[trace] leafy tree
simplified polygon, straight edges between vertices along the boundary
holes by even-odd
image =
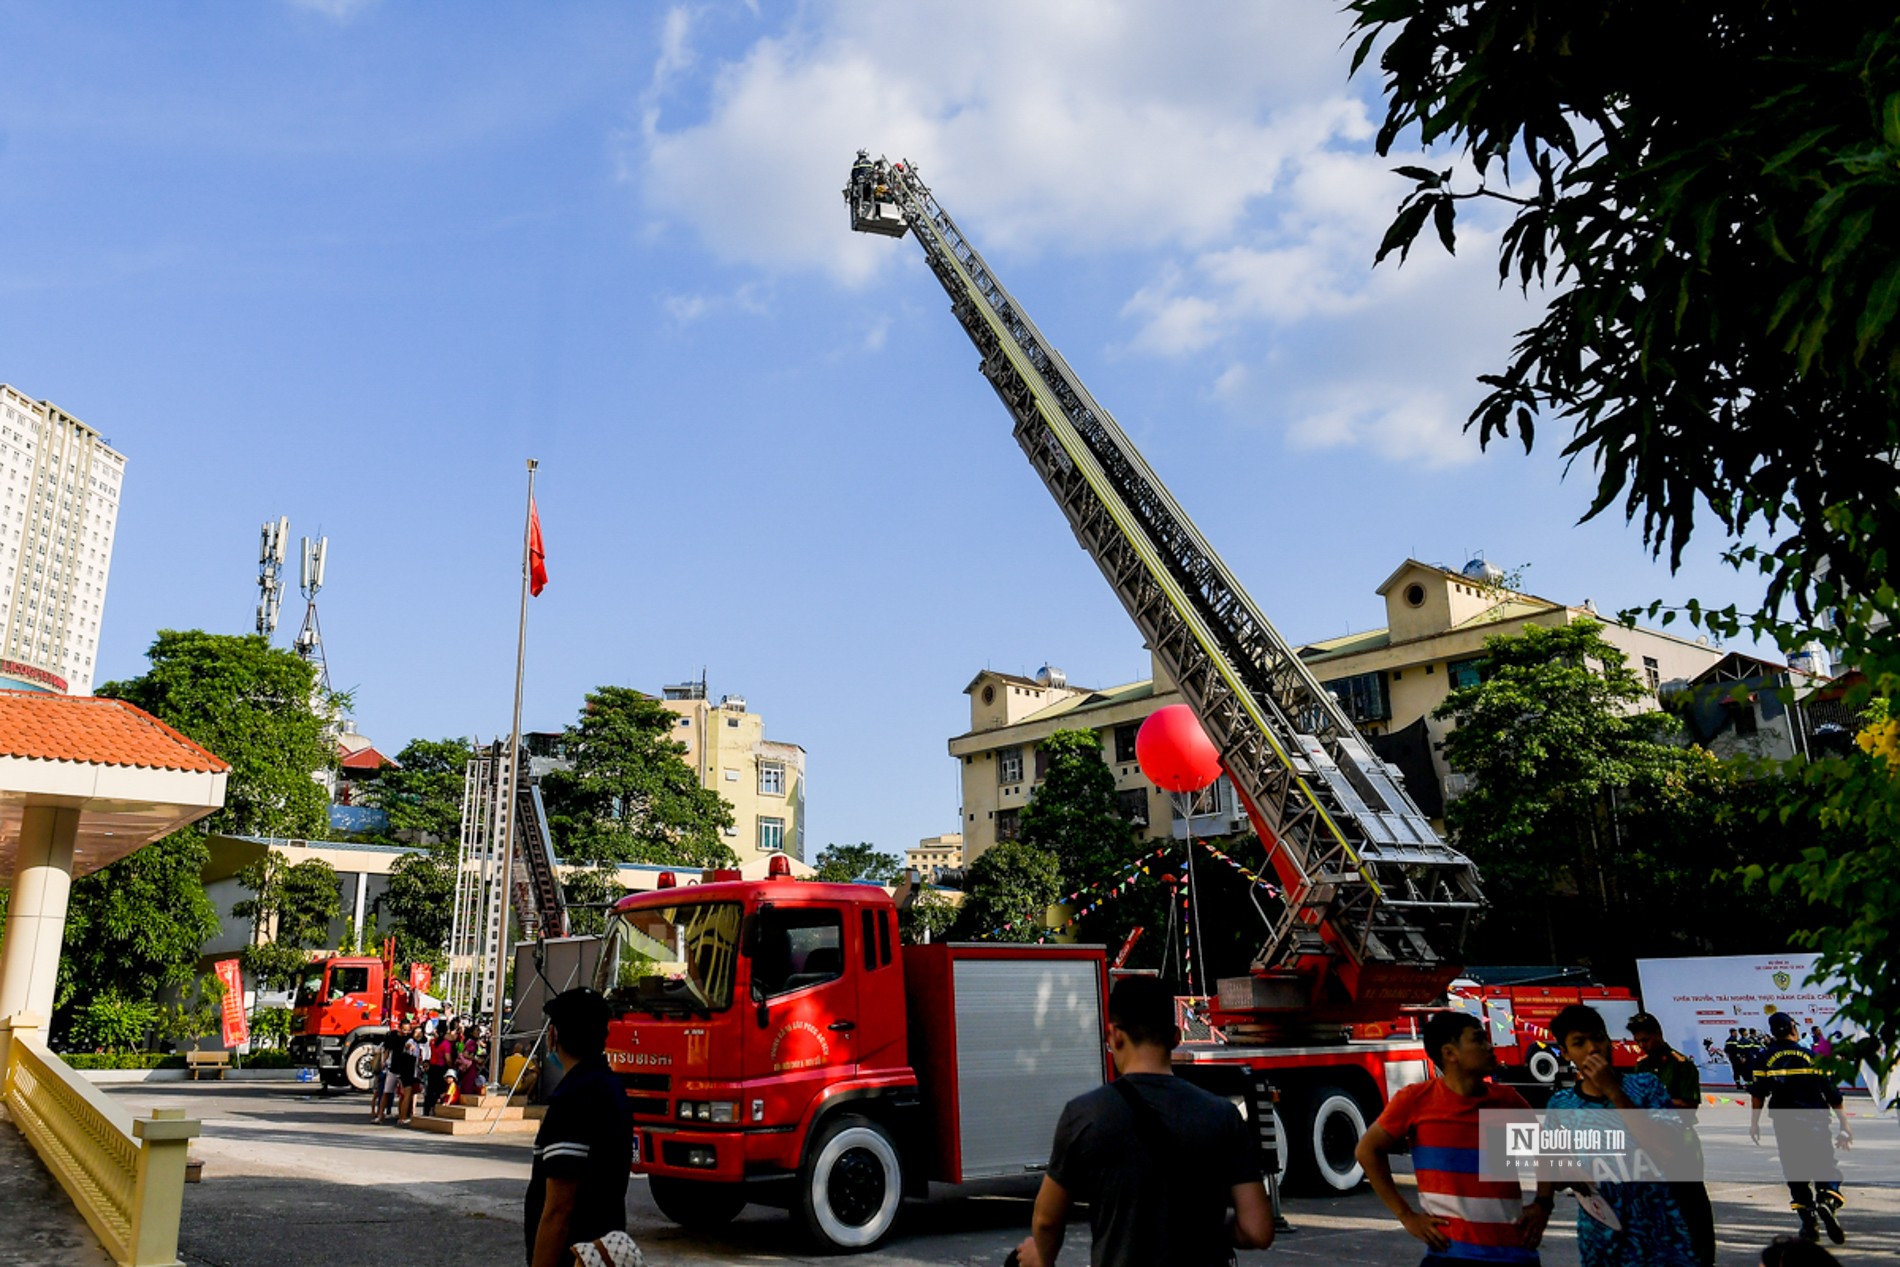
[[[225,806],[202,822],[204,830],[238,835],[322,839],[328,824],[327,795],[313,777],[334,763],[334,746],[326,734],[327,718],[317,710],[346,702],[342,696],[319,700],[314,667],[291,652],[272,648],[263,637],[218,635],[197,631],[161,631],[147,653],[152,667],[141,677],[102,684],[96,693],[123,699],[151,712],[230,764]]]
[[[899,912],[899,937],[904,944],[923,944],[941,939],[953,927],[959,912],[957,905],[938,892],[927,887],[919,892],[914,903]]]
[[[1514,427],[1527,447],[1540,420],[1569,424],[1568,457],[1589,457],[1599,476],[1590,516],[1617,505],[1675,565],[1701,516],[1727,535],[1732,565],[1765,578],[1763,601],[1752,611],[1687,604],[1689,619],[1727,636],[1746,627],[1789,650],[1819,634],[1869,678],[1857,701],[1900,692],[1900,596],[1887,573],[1900,533],[1900,241],[1889,231],[1900,205],[1900,21],[1880,5],[1605,0],[1525,5],[1498,0],[1353,0],[1360,62],[1378,49],[1389,101],[1379,151],[1406,137],[1449,146],[1471,161],[1476,181],[1420,166],[1398,169],[1414,183],[1379,251],[1404,255],[1429,219],[1447,249],[1455,244],[1458,206],[1482,198],[1512,208],[1499,248],[1500,277],[1549,287],[1553,299],[1471,415],[1484,443]],[[1772,819],[1829,836],[1820,854],[1765,866],[1764,889],[1801,897],[1800,937],[1849,983],[1849,1003],[1893,1058],[1900,1049],[1900,980],[1878,948],[1890,946],[1891,908],[1868,902],[1859,877],[1891,875],[1900,856],[1890,798],[1869,764],[1850,755],[1792,768]],[[1831,630],[1813,629],[1817,612],[1830,613]]]
[[[1652,708],[1648,688],[1592,620],[1552,628],[1535,626],[1486,640],[1479,684],[1452,691],[1434,715],[1457,722],[1444,743],[1449,765],[1473,778],[1473,787],[1450,805],[1446,818],[1456,841],[1480,867],[1491,909],[1470,953],[1476,958],[1517,959],[1529,949],[1552,962],[1584,961],[1623,973],[1640,954],[1701,953],[1741,927],[1733,916],[1741,885],[1722,876],[1746,861],[1758,835],[1738,812],[1745,788],[1735,769],[1673,742],[1675,722]],[[1757,908],[1745,932],[1759,938],[1766,913]]]
[[[446,845],[436,845],[428,850],[402,855],[392,865],[387,888],[379,903],[379,910],[388,917],[390,930],[397,936],[399,957],[412,962],[428,962],[440,968],[447,966],[445,952],[452,930],[455,889],[455,856]]]
[[[425,844],[459,841],[466,766],[475,753],[470,743],[461,737],[437,740],[413,739],[394,758],[396,764],[379,772],[369,788],[371,803],[388,813],[391,834]]]
[[[678,720],[657,701],[629,687],[604,686],[589,694],[576,724],[566,729],[565,748],[573,768],[551,771],[541,782],[558,853],[567,862],[631,862],[693,866],[733,866],[738,860],[721,836],[734,822],[732,808],[714,791],[704,788],[682,757],[685,748],[671,737]]]
[[[881,851],[868,841],[849,845],[829,844],[816,856],[814,880],[824,882],[847,882],[866,880],[884,884],[896,881],[904,869],[901,860]]]
[[[238,880],[253,895],[232,905],[233,916],[252,920],[252,941],[239,956],[261,989],[292,984],[309,960],[308,950],[328,946],[330,925],[341,915],[341,892],[337,873],[329,863],[314,858],[291,866],[282,852],[269,849],[264,858],[241,871]]]
[[[1047,908],[1056,902],[1061,893],[1059,863],[1051,851],[1018,840],[1000,842],[984,852],[970,868],[969,893],[955,922],[955,935],[962,937],[988,937],[994,929],[1006,926],[993,940],[1005,941],[1034,941],[1042,930],[1041,921]]]
[[[191,981],[202,944],[218,934],[219,919],[200,878],[209,854],[199,833],[188,831],[173,834],[73,883],[62,949],[52,1030],[55,1038],[68,1034],[77,1019],[76,1010],[94,999],[110,998],[133,1003],[153,1001],[162,987]]]
[[[1103,879],[1128,861],[1134,846],[1134,827],[1117,811],[1114,775],[1102,757],[1101,740],[1093,730],[1058,730],[1038,745],[1046,766],[1043,779],[1020,815],[1020,839],[1055,853],[1064,882],[1073,888]]]
[[[1868,639],[1874,614],[1896,615],[1886,558],[1900,533],[1900,482],[1894,478],[1900,381],[1900,241],[1876,228],[1900,212],[1900,21],[1879,6],[1840,6],[1809,0],[1581,0],[1528,6],[1503,0],[1352,0],[1361,42],[1354,68],[1378,47],[1389,104],[1377,145],[1383,155],[1404,137],[1452,147],[1472,163],[1475,179],[1419,166],[1398,169],[1414,183],[1379,251],[1404,255],[1429,219],[1448,250],[1455,244],[1459,205],[1478,198],[1509,207],[1514,218],[1499,241],[1500,278],[1551,287],[1551,302],[1471,416],[1483,443],[1514,428],[1528,447],[1540,419],[1570,424],[1569,456],[1589,456],[1599,475],[1591,516],[1619,504],[1674,565],[1703,513],[1735,540],[1759,528],[1784,534],[1770,549],[1738,548],[1735,559],[1769,578],[1761,619],[1774,628],[1779,600],[1794,599],[1804,615],[1857,595],[1871,610],[1849,611],[1852,638]]]
[[[111,991],[91,997],[77,1006],[71,1029],[71,1040],[78,1046],[104,1052],[128,1052],[144,1049],[147,1034],[160,1024],[160,1008],[156,1003],[142,999],[130,999]]]
[[[570,906],[568,918],[570,935],[597,935],[605,932],[607,911],[603,905],[626,895],[628,889],[619,882],[616,870],[612,864],[603,864],[584,870],[570,872],[563,886]]]

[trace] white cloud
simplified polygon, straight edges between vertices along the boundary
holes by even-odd
[[[1300,0],[1231,0],[1182,10],[1130,0],[912,0],[812,0],[794,19],[721,58],[693,54],[683,10],[668,12],[639,134],[628,140],[623,166],[656,223],[687,229],[718,259],[772,274],[818,271],[847,286],[864,286],[901,252],[846,232],[840,186],[856,148],[912,159],[989,256],[1012,271],[1047,254],[1110,264],[1130,281],[1105,343],[1189,366],[1207,396],[1244,425],[1274,427],[1298,450],[1360,446],[1391,460],[1437,467],[1476,458],[1477,445],[1460,431],[1478,373],[1502,361],[1510,333],[1535,319],[1514,293],[1499,296],[1491,263],[1498,218],[1465,203],[1461,258],[1449,259],[1428,235],[1403,268],[1370,262],[1406,184],[1372,150],[1371,84],[1347,82],[1346,17]],[[686,321],[716,310],[687,301],[675,315]],[[867,350],[882,345],[882,325],[865,335]]]
[[[754,316],[766,314],[768,305],[758,285],[746,282],[729,293],[666,294],[660,297],[661,306],[674,321],[680,324],[688,324],[716,314],[741,313]]]
[[[1056,246],[1064,249],[1216,243],[1232,232],[1256,200],[1272,192],[1287,157],[1308,147],[1315,132],[1362,137],[1369,125],[1336,69],[1344,19],[1298,0],[1205,4],[1187,21],[1174,9],[1126,0],[1055,0],[1028,6],[1009,0],[920,0],[901,6],[870,0],[830,0],[801,11],[792,28],[760,39],[709,74],[703,115],[678,121],[664,103],[648,109],[632,168],[653,211],[693,228],[720,258],[778,269],[820,269],[847,283],[863,282],[888,257],[841,232],[844,211],[838,191],[855,148],[915,158],[956,214],[981,221],[985,244],[998,249]],[[679,57],[663,39],[662,66]]]

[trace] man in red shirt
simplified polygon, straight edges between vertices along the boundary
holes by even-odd
[[[1480,1172],[1480,1111],[1529,1109],[1518,1092],[1488,1082],[1498,1063],[1481,1021],[1469,1014],[1447,1011],[1433,1014],[1424,1025],[1423,1042],[1441,1076],[1401,1089],[1362,1139],[1355,1154],[1375,1192],[1408,1232],[1429,1247],[1422,1267],[1444,1267],[1480,1260],[1493,1264],[1534,1265],[1551,1206],[1543,1200],[1525,1204],[1519,1183],[1484,1179]],[[1388,1155],[1407,1143],[1411,1148],[1420,1209],[1413,1208],[1394,1184]]]

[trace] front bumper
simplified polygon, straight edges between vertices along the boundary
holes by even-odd
[[[337,1036],[315,1035],[297,1035],[289,1040],[289,1053],[292,1064],[301,1067],[313,1067],[323,1070],[341,1071],[343,1051],[341,1038]]]
[[[747,1133],[739,1131],[685,1130],[636,1124],[633,1130],[640,1150],[633,1172],[711,1182],[740,1182],[747,1173]]]

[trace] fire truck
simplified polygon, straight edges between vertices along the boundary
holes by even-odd
[[[381,956],[333,956],[311,961],[301,975],[294,998],[289,1053],[294,1066],[316,1069],[324,1086],[369,1091],[375,1070],[378,1045],[392,1024],[416,1016],[434,1015],[441,1003],[427,994],[430,972],[428,965],[411,965],[401,980],[397,976],[393,938],[385,941]]]
[[[1246,1104],[1290,1182],[1346,1191],[1362,1179],[1351,1153],[1367,1124],[1400,1087],[1427,1076],[1426,1056],[1402,1010],[1440,997],[1459,972],[1458,947],[1483,901],[1472,862],[1442,841],[1401,784],[1239,583],[1111,416],[1006,290],[912,165],[860,154],[843,190],[853,230],[917,242],[1013,422],[1017,443],[1222,756],[1224,770],[1245,804],[1280,892],[1247,975],[1221,980],[1207,1018],[1227,1039],[1178,1049],[1177,1073]],[[1062,1099],[1101,1083],[1108,1073],[1103,1049],[1101,949],[986,944],[897,947],[890,898],[866,887],[714,879],[711,884],[623,898],[611,917],[598,980],[615,1008],[607,1048],[635,1110],[637,1162],[663,1212],[687,1226],[717,1225],[753,1201],[785,1207],[827,1248],[868,1249],[888,1235],[902,1198],[939,1183],[1040,1170]]]
[[[1497,1080],[1539,1088],[1552,1088],[1567,1074],[1566,1066],[1547,1026],[1560,1010],[1577,1003],[1590,1006],[1602,1014],[1613,1041],[1612,1064],[1620,1068],[1634,1068],[1642,1052],[1626,1035],[1627,1022],[1641,1010],[1641,1003],[1627,988],[1582,984],[1482,984],[1476,980],[1458,979],[1448,988],[1446,1006],[1473,1014],[1485,1023],[1500,1064]]]

